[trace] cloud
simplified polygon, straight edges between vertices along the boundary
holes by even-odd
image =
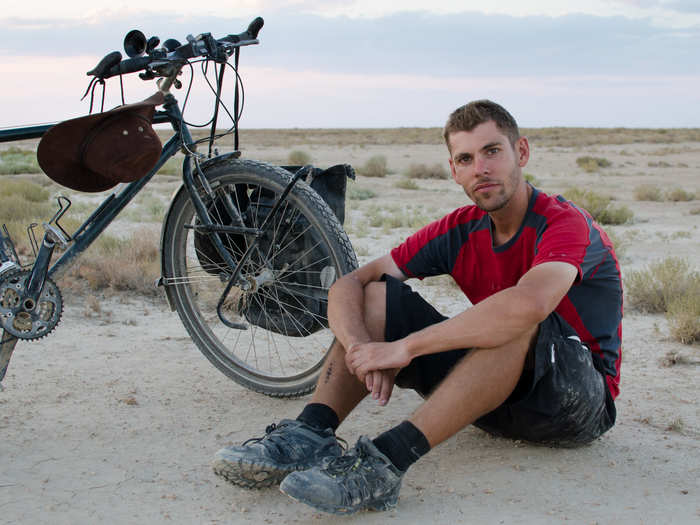
[[[300,70],[310,69],[331,72],[358,71],[366,73],[415,73],[429,75],[474,74],[530,74],[637,73],[674,74],[700,71],[700,64],[692,50],[700,49],[700,29],[677,30],[655,27],[647,20],[636,20],[620,17],[597,17],[586,15],[570,15],[554,18],[540,16],[520,17],[466,13],[439,15],[424,13],[401,13],[373,19],[328,18],[282,11],[271,12],[260,35],[262,46],[242,51],[243,63]],[[184,42],[185,34],[209,31],[216,36],[239,32],[247,26],[249,19],[143,15],[139,17],[119,16],[90,23],[35,19],[32,23],[0,20],[0,30],[5,35],[0,46],[0,53],[68,56],[78,54],[100,56],[120,47],[124,34],[136,24],[150,36],[175,37]]]

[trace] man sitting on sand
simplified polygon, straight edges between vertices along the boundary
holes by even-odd
[[[269,426],[264,437],[218,451],[213,464],[215,472],[238,486],[261,487],[281,482],[280,491],[321,511],[346,515],[365,508],[383,510],[395,506],[403,477],[413,462],[470,423],[494,435],[569,447],[593,441],[614,424],[621,355],[622,288],[619,267],[610,240],[589,214],[561,197],[546,195],[523,180],[522,169],[529,160],[529,144],[511,115],[499,105],[482,99],[462,106],[451,114],[444,129],[452,177],[475,204],[462,207],[416,232],[388,254],[340,278],[330,289],[328,310],[329,324],[336,337],[312,399],[297,418]],[[368,393],[385,406],[395,385],[414,389],[426,399],[410,418],[372,440],[362,435],[354,447],[344,453],[334,435],[340,423]],[[451,275],[473,305],[451,319],[443,316],[402,281],[441,274]]]

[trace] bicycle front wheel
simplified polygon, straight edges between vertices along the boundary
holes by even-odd
[[[338,220],[323,199],[303,181],[298,181],[276,214],[272,217],[241,271],[242,280],[228,293],[219,314],[216,309],[233,271],[224,261],[208,236],[193,229],[198,223],[188,192],[180,192],[173,203],[164,227],[163,244],[164,283],[185,327],[200,350],[218,369],[237,382],[253,390],[274,396],[286,397],[299,396],[312,391],[334,338],[327,321],[327,293],[330,286],[338,277],[358,267],[354,251]],[[284,169],[253,161],[229,160],[219,162],[204,170],[215,197],[204,197],[207,210],[213,222],[226,225],[233,223],[222,201],[229,198],[247,228],[259,228],[268,217],[272,208],[292,178]],[[237,264],[254,240],[253,236],[238,234],[221,234],[222,243]]]

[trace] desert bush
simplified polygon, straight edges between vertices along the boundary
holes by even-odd
[[[673,166],[669,163],[664,161],[652,161],[648,162],[648,167],[657,167],[668,168]]]
[[[627,300],[630,307],[649,313],[662,313],[667,311],[671,302],[680,297],[690,294],[700,295],[700,274],[691,270],[687,260],[676,257],[669,257],[651,264],[646,269],[631,272],[625,281]]]
[[[22,180],[9,180],[4,182],[0,186],[0,197],[18,198],[28,202],[34,203],[47,201],[49,197],[49,192],[40,186],[31,182]]]
[[[79,260],[69,273],[73,278],[84,279],[90,289],[97,291],[109,288],[121,291],[127,290],[147,295],[156,295],[154,283],[160,273],[159,236],[157,230],[142,229],[136,231],[128,238],[122,239],[102,234]]]
[[[595,192],[590,190],[582,190],[578,188],[572,188],[563,194],[565,198],[573,202],[588,211],[595,220],[601,224],[624,224],[630,222],[633,218],[633,212],[624,205],[616,206],[612,205],[612,198]]]
[[[0,152],[0,175],[5,175],[31,173],[41,173],[34,150],[27,150],[16,147],[12,147]]]
[[[431,220],[422,213],[422,209],[406,208],[401,208],[397,206],[384,207],[372,206],[366,211],[369,226],[374,227],[380,227],[386,230],[398,228],[408,228],[417,229],[429,223]]]
[[[692,215],[700,215],[700,207],[696,207],[692,209],[688,212]]]
[[[576,160],[577,165],[582,169],[587,172],[594,172],[612,165],[610,161],[604,158],[588,156],[584,156],[582,157],[578,157]]]
[[[350,182],[347,187],[347,198],[351,200],[365,200],[373,198],[377,196],[376,192],[368,188],[360,187],[356,182]]]
[[[287,160],[290,165],[301,166],[311,163],[312,159],[310,154],[302,150],[294,150],[289,153]]]
[[[700,342],[700,285],[698,285],[696,280],[695,292],[686,292],[680,296],[671,298],[668,304],[667,318],[669,323],[670,334],[672,338],[684,344],[690,344],[696,342]]]
[[[407,169],[404,174],[404,175],[410,179],[448,179],[450,175],[446,168],[442,164],[438,163],[428,166],[422,163],[418,164],[413,162]]]
[[[385,177],[388,173],[386,156],[381,155],[370,157],[358,171],[359,174],[368,177]]]
[[[657,186],[649,184],[642,184],[644,185],[637,186],[634,190],[634,195],[636,200],[641,201],[652,201],[657,202],[663,200],[663,195],[661,189]]]
[[[539,186],[540,182],[533,174],[527,173],[523,173],[524,180],[528,182],[534,186]]]
[[[620,235],[613,231],[605,231],[613,245],[617,258],[620,259],[624,256],[629,245],[630,241],[626,236]]]
[[[681,188],[671,188],[666,194],[666,199],[673,202],[688,201],[694,200],[695,196],[694,193],[687,192],[687,191]]]
[[[157,175],[180,175],[182,167],[182,158],[174,157],[167,160],[163,166],[158,170]]]
[[[49,192],[42,187],[28,181],[18,180],[7,180],[0,183],[0,226],[5,224],[11,237],[14,241],[16,250],[21,257],[32,253],[27,234],[27,227],[32,222],[42,218],[47,219],[55,212],[49,201]],[[42,236],[42,231],[40,227],[36,230],[37,236]]]
[[[420,188],[417,184],[413,179],[407,178],[403,178],[394,183],[394,186],[401,189],[413,190],[417,190]]]

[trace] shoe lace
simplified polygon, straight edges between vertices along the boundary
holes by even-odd
[[[257,437],[251,438],[245,441],[241,446],[245,446],[251,443],[258,443],[267,438],[274,442],[278,445],[286,441],[286,436],[282,433],[275,434],[276,431],[282,429],[289,425],[286,423],[279,423],[281,424],[272,423],[265,428],[265,435],[261,437]],[[342,438],[336,436],[336,439],[344,452],[348,450],[348,446],[347,441]]]
[[[343,455],[331,459],[324,465],[323,469],[331,475],[335,476],[356,470],[367,460],[372,458],[364,447],[359,444]]]
[[[279,429],[281,429],[287,425],[283,423],[279,425],[272,423],[266,427],[264,436],[251,438],[245,441],[241,446],[245,446],[251,443],[257,443],[262,441],[269,436],[274,432]]]

